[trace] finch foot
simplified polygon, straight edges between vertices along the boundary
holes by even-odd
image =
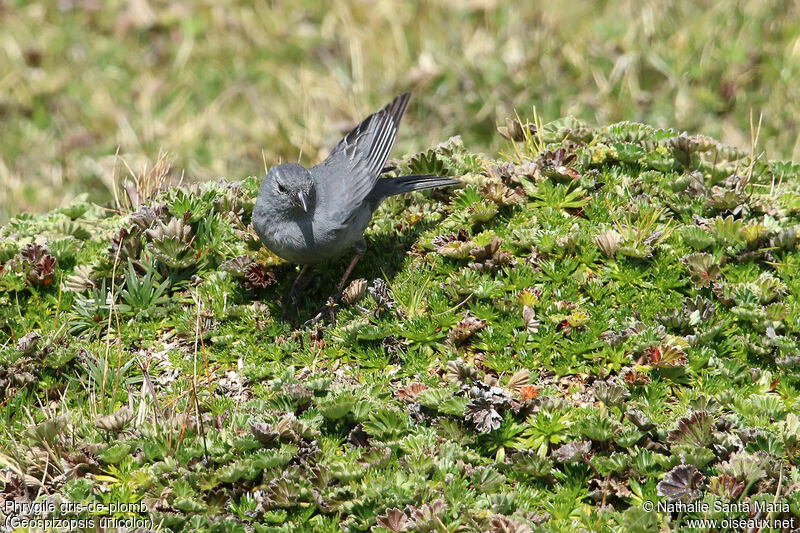
[[[347,268],[335,291],[313,317],[304,323],[305,326],[318,324],[323,318],[326,313],[329,313],[331,323],[335,326],[336,320],[336,311],[344,289],[345,284],[361,256],[361,254],[356,253]]]
[[[292,285],[288,294],[287,295],[282,307],[281,324],[285,323],[289,305],[293,301],[297,306],[298,300],[298,296],[301,291],[299,283],[311,265],[304,265]]]
[[[338,306],[334,299],[334,295],[332,295],[313,317],[304,323],[304,326],[311,326],[320,323],[324,318],[327,313],[329,317],[331,324],[335,326],[336,324],[336,313]]]

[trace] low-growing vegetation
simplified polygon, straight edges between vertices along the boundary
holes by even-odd
[[[800,251],[800,164],[762,160],[708,138],[629,122],[594,129],[572,118],[537,126],[511,120],[500,130],[508,145],[495,160],[469,152],[457,138],[396,163],[399,172],[434,173],[461,178],[464,188],[391,198],[379,209],[367,233],[369,253],[357,266],[334,323],[306,329],[300,325],[329,293],[348,259],[318,267],[285,325],[279,309],[297,269],[264,250],[249,224],[259,177],[158,190],[147,180],[127,187],[117,210],[81,202],[41,215],[19,215],[0,229],[0,434],[3,499],[142,504],[146,511],[115,510],[117,518],[147,518],[150,529],[180,531],[626,531],[688,530],[692,518],[752,517],[758,504],[762,518],[787,519],[800,517]],[[648,511],[647,502],[706,502],[711,510]]]

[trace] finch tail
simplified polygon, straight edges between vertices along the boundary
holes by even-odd
[[[459,180],[441,177],[436,175],[411,175],[397,178],[384,178],[378,180],[370,196],[381,199],[391,196],[421,190],[443,187],[448,187],[463,184]]]

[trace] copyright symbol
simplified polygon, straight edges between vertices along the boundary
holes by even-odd
[[[644,501],[642,505],[643,510],[647,512],[652,512],[654,508],[654,505],[652,501]]]

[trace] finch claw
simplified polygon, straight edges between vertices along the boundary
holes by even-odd
[[[330,321],[332,325],[336,325],[336,313],[338,306],[334,297],[330,297],[326,302],[313,317],[304,323],[305,326],[315,325],[322,321],[326,313],[328,313],[330,317]]]

